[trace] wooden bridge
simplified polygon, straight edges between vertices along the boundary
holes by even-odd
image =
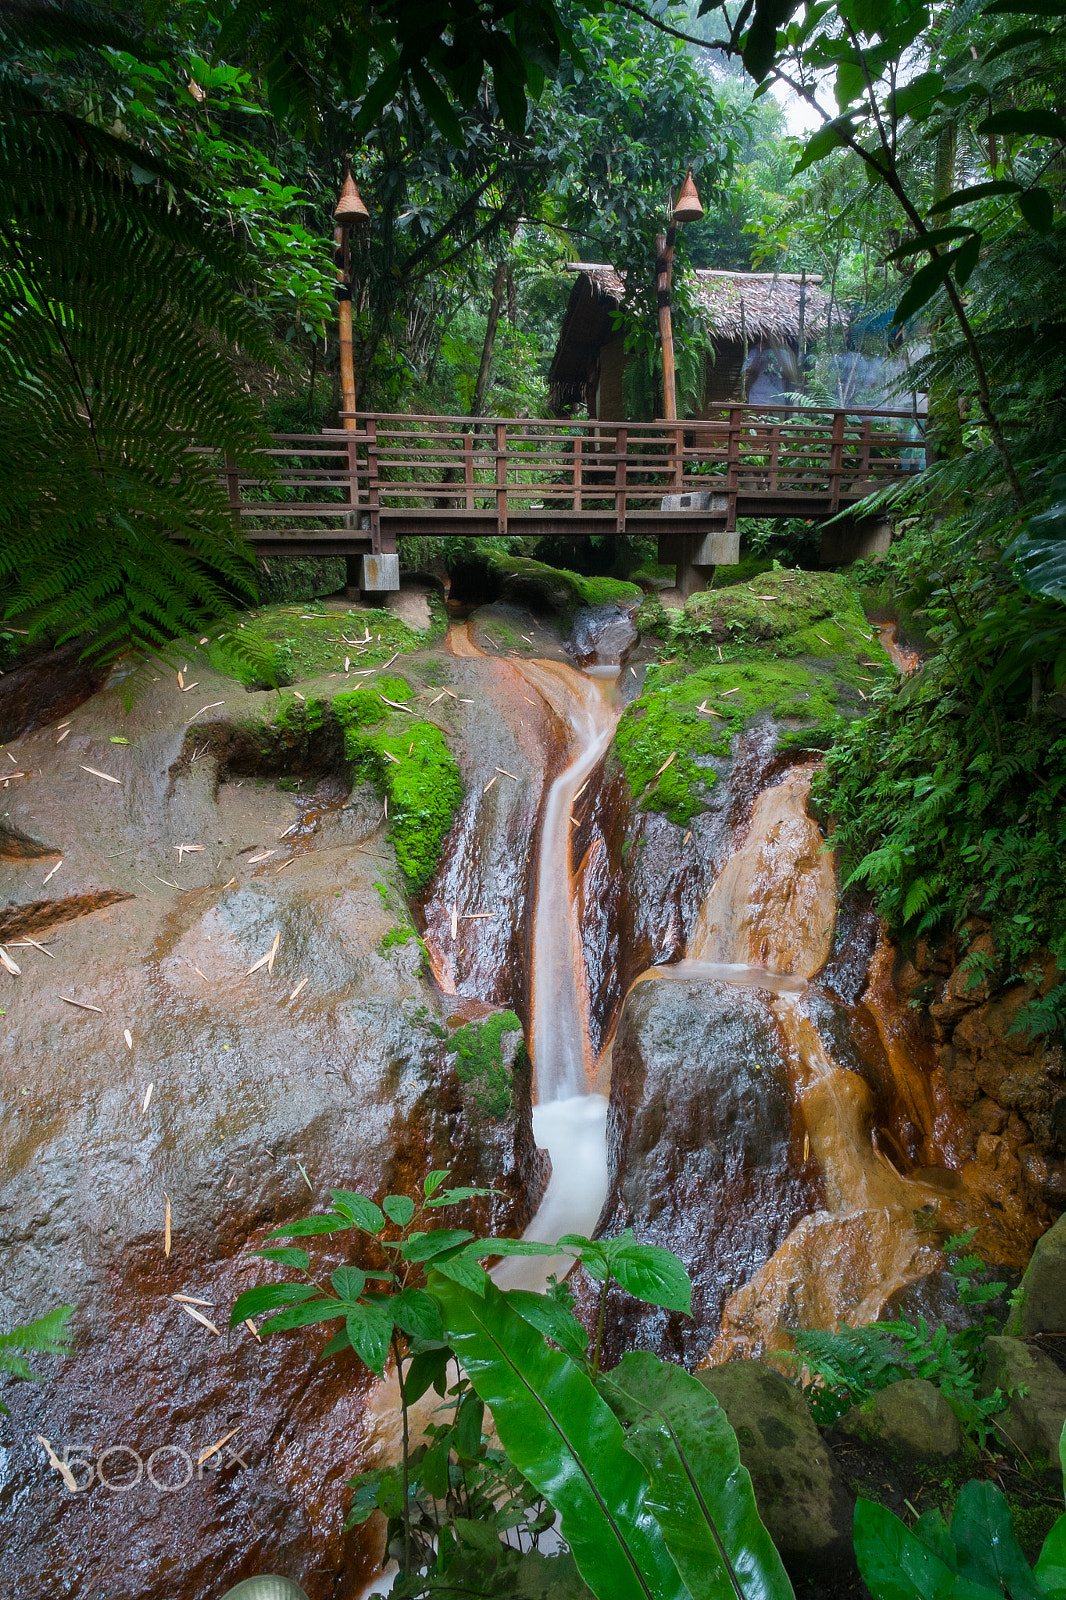
[[[700,420],[651,423],[394,415],[377,413],[343,413],[344,428],[316,434],[279,434],[264,453],[272,467],[260,479],[243,476],[229,463],[218,465],[245,536],[262,553],[386,556],[396,553],[398,539],[415,535],[581,537],[597,534],[657,534],[663,558],[702,568],[738,559],[738,517],[830,519],[888,483],[925,465],[924,444],[910,412],[817,409],[737,405]]]

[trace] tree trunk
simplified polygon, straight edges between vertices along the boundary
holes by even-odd
[[[507,271],[506,262],[502,261],[496,267],[493,280],[490,305],[479,369],[470,410],[471,417],[481,417],[488,388],[498,323],[506,289]]]

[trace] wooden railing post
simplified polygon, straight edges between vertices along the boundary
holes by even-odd
[[[839,510],[843,461],[843,450],[845,426],[845,412],[835,410],[833,417],[830,458],[830,510],[835,513]]]
[[[582,493],[583,479],[583,436],[579,435],[573,439],[573,507],[574,513],[580,513],[583,508],[583,497]]]
[[[860,480],[864,481],[869,478],[871,466],[872,420],[869,416],[863,420],[860,438],[860,451],[859,474]]]
[[[615,440],[616,461],[615,478],[615,492],[616,534],[624,534],[626,526],[627,458],[628,430],[622,427],[616,429]]]
[[[679,495],[683,491],[684,481],[684,437],[682,428],[678,428],[672,432],[671,441],[671,453],[673,458],[672,471],[672,479],[675,490]]]
[[[507,485],[507,429],[505,423],[497,423],[495,429],[496,451],[496,491],[497,533],[502,536],[507,534],[508,508]]]
[[[228,501],[230,506],[235,509],[235,514],[239,521],[239,508],[241,503],[239,489],[239,474],[235,460],[232,455],[227,454],[224,459]]]
[[[474,490],[474,468],[473,447],[474,441],[472,433],[463,433],[462,440],[464,483],[464,498],[466,511],[475,509]]]
[[[377,437],[377,423],[375,418],[368,417],[365,422],[368,480],[368,499],[372,554],[382,554],[384,548],[382,543],[380,513],[380,490]]]
[[[779,487],[780,446],[781,442],[779,424],[773,424],[770,433],[769,466],[769,493],[778,493]]]
[[[727,456],[727,478],[726,482],[727,504],[726,531],[735,530],[737,511],[737,499],[739,484],[739,475],[741,424],[742,413],[740,407],[731,407],[729,413],[729,426]]]

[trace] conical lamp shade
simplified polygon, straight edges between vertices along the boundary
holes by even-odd
[[[344,227],[359,223],[369,223],[370,217],[349,170],[345,177],[339,199],[334,212],[336,222]]]
[[[703,219],[704,213],[695,184],[691,167],[690,167],[681,190],[673,214],[674,222],[680,224]]]

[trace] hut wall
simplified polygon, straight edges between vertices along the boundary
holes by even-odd
[[[743,374],[744,356],[743,342],[729,342],[716,343],[714,361],[709,356],[706,364],[705,409],[709,409],[730,401],[738,401],[744,398]]]
[[[595,416],[610,421],[621,421],[626,419],[623,389],[623,376],[626,359],[624,349],[624,335],[618,334],[600,348],[600,370],[596,393]]]

